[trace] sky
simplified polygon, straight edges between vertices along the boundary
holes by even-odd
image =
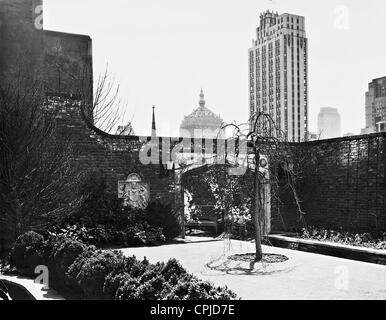
[[[371,80],[386,75],[386,1],[382,0],[271,0],[108,0],[44,0],[44,29],[89,35],[93,40],[93,58],[95,79],[108,68],[110,75],[120,86],[120,97],[124,104],[125,109],[123,122],[131,121],[137,135],[151,135],[152,106],[156,105],[157,134],[165,136],[179,136],[179,126],[185,115],[189,115],[198,105],[200,88],[204,90],[207,105],[215,114],[220,114],[225,122],[244,123],[248,118],[248,50],[254,40],[260,13],[269,9],[282,13],[291,13],[305,16],[307,36],[309,40],[309,116],[310,130],[317,132],[317,116],[321,107],[333,107],[338,109],[342,119],[342,134],[349,133],[359,134],[361,129],[365,127],[365,93]]]

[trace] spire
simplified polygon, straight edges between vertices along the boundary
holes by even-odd
[[[156,129],[155,114],[155,106],[151,107],[153,108],[152,123],[152,131],[151,136],[154,137],[156,136]]]
[[[205,102],[203,90],[201,89],[200,95],[199,106],[201,107],[205,107]]]

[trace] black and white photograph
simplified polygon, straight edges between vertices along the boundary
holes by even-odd
[[[184,319],[219,318],[244,319],[249,312],[243,303],[252,302],[252,311],[263,301],[294,301],[386,300],[386,2],[382,0],[108,0],[0,0],[0,310],[18,300],[51,301],[124,301],[146,319]]]

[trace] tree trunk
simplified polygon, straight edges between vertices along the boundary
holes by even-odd
[[[260,158],[260,154],[258,149],[256,149],[255,154],[255,201],[254,216],[255,238],[255,247],[256,251],[255,260],[256,262],[261,261],[263,257],[261,239],[262,238],[261,233],[261,229],[260,222],[259,218],[261,209],[260,192],[259,169]]]

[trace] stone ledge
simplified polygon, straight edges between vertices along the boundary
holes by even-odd
[[[278,247],[301,251],[309,252],[336,257],[353,260],[383,265],[386,265],[386,250],[379,250],[368,248],[349,246],[335,243],[310,240],[296,238],[280,235],[270,235],[268,237],[273,246]]]

